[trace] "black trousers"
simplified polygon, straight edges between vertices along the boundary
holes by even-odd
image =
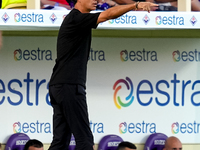
[[[74,135],[76,143],[76,147],[75,150],[93,150],[93,137],[89,124],[88,113],[87,108],[86,97],[86,93],[84,87],[80,85],[70,84],[58,84],[49,87],[49,91],[51,102],[53,109],[53,140],[49,148],[49,150],[68,150],[68,148],[72,134]]]

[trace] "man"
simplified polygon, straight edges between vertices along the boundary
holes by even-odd
[[[137,148],[134,144],[129,142],[124,141],[122,142],[118,145],[117,150],[137,150]]]
[[[122,15],[129,11],[139,9],[145,10],[149,12],[152,7],[157,7],[157,4],[143,2],[126,5],[121,5],[113,7],[102,12],[94,13],[90,13],[91,10],[96,10],[97,0],[76,0],[74,8],[70,12],[65,18],[60,28],[57,41],[57,56],[56,63],[53,69],[53,73],[50,80],[49,87],[49,91],[51,102],[53,109],[53,140],[50,146],[49,150],[67,150],[70,142],[71,135],[73,134],[75,138],[76,144],[76,150],[93,150],[93,145],[94,145],[92,133],[90,129],[87,109],[86,98],[86,94],[85,90],[87,65],[88,59],[91,43],[91,32],[92,28],[96,28],[99,23],[112,19],[117,18]]]
[[[43,150],[43,143],[38,140],[34,139],[33,140],[29,140],[25,145],[24,150]]]
[[[169,137],[165,142],[165,146],[163,150],[182,150],[182,145],[181,141],[177,138],[173,136]]]

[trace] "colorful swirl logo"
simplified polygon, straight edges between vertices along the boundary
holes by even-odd
[[[21,131],[21,123],[19,122],[15,122],[13,125],[13,129],[14,133],[20,133]]]
[[[14,21],[16,22],[20,22],[20,13],[15,13],[14,16]]]
[[[14,60],[17,61],[21,60],[22,58],[22,53],[21,49],[16,49],[14,52]]]
[[[125,122],[121,123],[120,122],[119,129],[120,134],[123,134],[127,132],[127,123]]]
[[[114,22],[114,20],[108,20],[109,25],[110,24],[113,24]]]
[[[120,53],[120,57],[122,62],[124,62],[128,60],[128,54],[127,50],[122,50]]]
[[[172,54],[174,63],[175,62],[179,62],[180,60],[180,53],[178,49],[176,52],[175,50]]]
[[[129,79],[131,78],[126,77],[126,80],[122,79],[117,80],[114,85],[113,88],[114,91],[115,89],[114,96],[114,102],[117,108],[120,109],[121,109],[121,105],[123,107],[127,107],[132,104],[133,100],[134,100],[134,96],[132,96],[133,92],[133,85],[131,80]],[[120,96],[117,96],[118,91],[122,88],[121,84],[120,86],[117,85],[121,83],[124,83],[129,91],[130,88],[130,94],[126,97],[126,101],[129,101],[126,103],[122,102]]]
[[[155,19],[156,24],[159,25],[162,23],[161,20],[161,16],[157,16]]]
[[[179,131],[179,124],[180,123],[176,122],[172,124],[171,129],[171,130],[173,134],[177,134]]]

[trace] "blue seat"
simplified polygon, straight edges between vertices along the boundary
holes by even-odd
[[[120,143],[124,140],[120,137],[116,135],[107,135],[105,136],[101,139],[99,143],[98,150],[116,150],[119,144]]]
[[[166,139],[168,138],[165,134],[161,133],[153,133],[155,134],[151,134],[148,138],[145,144],[144,149],[145,150],[163,150],[165,143]]]
[[[6,144],[5,150],[23,150],[25,145],[28,140],[30,140],[29,136],[23,133],[14,133],[16,134],[12,134],[9,138]]]

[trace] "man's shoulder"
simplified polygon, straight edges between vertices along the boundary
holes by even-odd
[[[70,12],[69,15],[72,14],[78,14],[76,15],[81,14],[83,14],[77,9],[73,8]]]

